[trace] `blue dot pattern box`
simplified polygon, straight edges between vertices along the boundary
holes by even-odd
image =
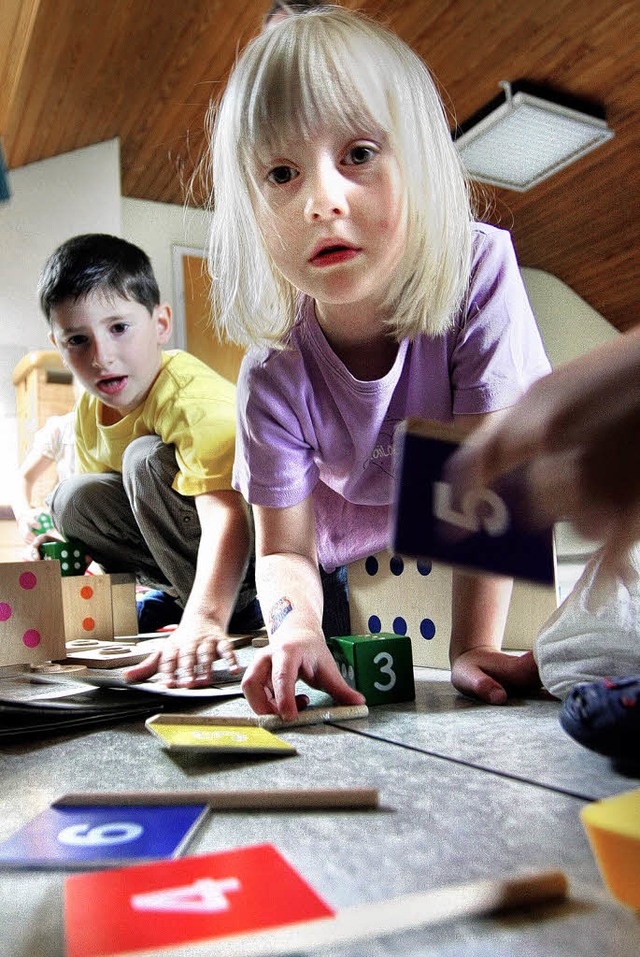
[[[451,569],[427,560],[407,558],[385,550],[348,566],[348,580],[351,630],[355,634],[379,634],[388,633],[410,637],[414,665],[449,669],[449,646],[451,627]]]

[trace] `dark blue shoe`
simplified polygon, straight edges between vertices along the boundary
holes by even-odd
[[[138,621],[138,628],[140,633],[155,632],[166,625],[179,623],[182,616],[183,610],[175,598],[161,591],[152,590],[136,601]]]
[[[625,764],[640,764],[640,675],[621,678],[609,678],[578,684],[565,699],[560,714],[560,722],[564,730],[577,742],[594,751]]]

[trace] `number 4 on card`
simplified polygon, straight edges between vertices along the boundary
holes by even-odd
[[[65,927],[68,957],[98,957],[136,952],[157,953],[167,947],[175,947],[237,934],[269,929],[335,915],[331,909],[271,845],[265,844],[209,855],[188,857],[180,860],[71,877],[65,883]]]

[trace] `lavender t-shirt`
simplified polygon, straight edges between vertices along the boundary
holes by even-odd
[[[243,360],[238,385],[238,425],[233,483],[250,503],[272,507],[288,507],[312,495],[316,520],[318,560],[327,569],[357,560],[388,545],[392,492],[393,434],[398,423],[409,416],[421,416],[451,423],[454,414],[481,414],[510,406],[531,382],[551,369],[524,288],[508,232],[478,223],[474,232],[473,261],[469,297],[452,331],[443,336],[402,340],[393,366],[383,378],[369,382],[355,379],[332,350],[316,321],[313,300],[302,298],[299,318],[291,333],[288,348],[282,351],[252,349]]]

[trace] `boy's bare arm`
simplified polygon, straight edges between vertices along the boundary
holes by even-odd
[[[216,659],[223,657],[230,668],[237,668],[237,662],[226,631],[249,556],[251,540],[247,508],[240,494],[231,490],[200,494],[195,500],[201,527],[201,535],[194,584],[179,625],[168,639],[164,648],[144,662],[127,670],[125,677],[130,682],[142,681],[158,671],[165,676],[169,685],[190,686],[206,684],[210,678],[211,666]]]
[[[31,502],[36,481],[53,464],[52,460],[32,448],[21,464],[13,482],[11,493],[11,506],[18,525],[19,532],[24,542],[28,544],[34,541],[35,533],[30,526],[42,508],[32,508]]]

